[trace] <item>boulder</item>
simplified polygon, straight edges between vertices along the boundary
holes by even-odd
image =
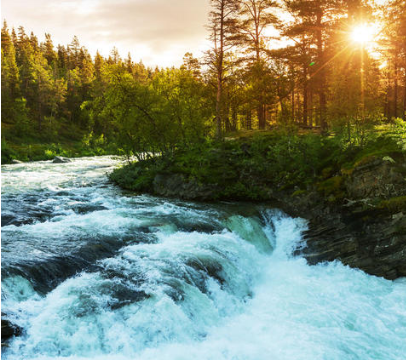
[[[53,160],[52,162],[55,163],[67,163],[71,162],[71,160],[67,158],[56,156]]]
[[[12,337],[21,335],[22,331],[22,329],[18,326],[12,323],[7,319],[5,318],[6,314],[2,313],[1,324],[1,337],[2,343]]]

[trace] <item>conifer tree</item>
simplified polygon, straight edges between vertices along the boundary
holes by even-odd
[[[237,28],[238,32],[234,39],[241,48],[245,55],[243,60],[248,66],[249,77],[251,80],[251,85],[254,90],[254,98],[257,104],[257,113],[259,129],[264,129],[266,112],[265,103],[268,96],[269,89],[265,88],[273,81],[269,77],[269,71],[266,64],[267,44],[270,40],[264,33],[269,27],[277,25],[278,20],[274,12],[278,6],[276,2],[272,0],[243,0],[241,3],[238,18],[239,18]]]
[[[209,29],[210,31],[210,39],[212,43],[212,49],[207,53],[208,57],[208,62],[215,74],[216,78],[217,87],[216,100],[216,126],[215,135],[218,140],[222,137],[224,122],[224,98],[223,89],[227,67],[225,61],[227,56],[233,45],[231,38],[232,34],[235,33],[236,25],[235,16],[238,10],[238,1],[234,0],[210,0],[212,10],[209,15],[210,21]]]

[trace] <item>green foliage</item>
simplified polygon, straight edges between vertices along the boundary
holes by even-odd
[[[14,100],[13,113],[13,118],[15,122],[14,132],[17,137],[30,132],[32,126],[29,117],[29,110],[26,105],[26,98],[18,98]]]
[[[403,211],[404,212],[406,208],[406,196],[403,196],[399,197],[395,197],[387,200],[381,201],[378,205],[378,207],[384,209],[388,209],[390,212],[394,213]]]
[[[341,200],[344,195],[344,177],[350,173],[348,168],[349,160],[370,158],[371,154],[391,154],[395,160],[403,156],[399,147],[389,134],[370,138],[364,147],[350,146],[339,137],[325,137],[313,134],[301,135],[288,135],[276,132],[272,134],[258,134],[251,138],[239,139],[222,142],[212,142],[208,141],[196,144],[186,149],[178,149],[171,158],[158,158],[134,163],[114,172],[111,179],[125,188],[140,191],[151,192],[153,179],[157,173],[181,174],[185,178],[201,184],[212,185],[218,189],[212,199],[229,199],[264,200],[270,197],[268,189],[277,189],[290,192],[294,195],[303,194],[308,187],[314,188],[331,201]],[[351,166],[358,166],[359,162],[353,162]]]
[[[406,151],[406,121],[403,120],[399,118],[395,118],[391,126],[392,136],[392,138],[396,141],[397,145],[401,147],[403,151]]]
[[[317,184],[317,190],[323,194],[326,198],[327,197],[333,194],[336,198],[341,196],[343,193],[343,187],[342,189],[343,181],[343,177],[341,176],[335,176]]]
[[[282,33],[295,41],[285,48],[269,51],[263,31],[267,25],[279,23],[272,9],[280,5],[273,1],[229,1],[212,3],[213,40],[221,37],[228,44],[216,43],[205,60],[208,66],[202,68],[198,59],[188,52],[180,69],[148,69],[141,63],[134,63],[130,56],[123,60],[115,49],[107,59],[98,54],[93,58],[75,36],[70,45],[55,49],[50,35],[46,34],[44,43],[39,44],[35,36],[27,36],[23,27],[18,28],[18,36],[4,25],[1,31],[2,136],[17,157],[28,159],[49,158],[54,152],[48,145],[58,142],[74,155],[99,155],[111,153],[137,156],[140,161],[157,155],[170,159],[183,153],[196,153],[194,158],[175,164],[179,171],[197,179],[213,178],[215,182],[238,181],[240,169],[248,178],[260,175],[283,188],[290,188],[294,184],[309,185],[328,163],[332,174],[340,171],[340,164],[348,163],[350,167],[365,156],[389,154],[389,146],[406,148],[406,131],[403,96],[405,65],[404,17],[393,17],[393,26],[385,28],[384,34],[397,52],[387,52],[388,68],[380,67],[378,62],[364,47],[348,47],[341,30],[349,16],[358,17],[355,8],[344,12],[340,2],[328,1],[311,4],[303,1],[284,1],[285,10],[293,15],[294,20],[283,29]],[[253,128],[279,130],[255,136],[250,142],[250,156],[240,149],[241,144],[216,146],[222,157],[218,159],[207,150],[200,159],[197,148],[216,133],[220,139],[224,133]],[[380,140],[375,128],[390,121],[393,143],[372,149]],[[312,131],[314,124],[326,134],[331,129],[333,138],[298,135]],[[394,2],[388,5],[388,14],[404,14],[404,5]],[[221,16],[221,3],[229,8],[226,21]],[[34,154],[28,149],[42,143],[41,151]],[[217,25],[224,24],[225,33],[219,34]],[[233,54],[231,44],[237,48]]]
[[[15,153],[8,145],[6,141],[2,140],[1,143],[1,164],[7,164],[11,163],[12,160],[16,158],[16,154]]]
[[[121,187],[125,189],[134,191],[139,192],[149,192],[152,188],[152,184],[155,176],[158,170],[155,162],[151,161],[145,161],[141,163],[133,163],[120,168],[112,172],[109,176],[110,180],[116,183]]]

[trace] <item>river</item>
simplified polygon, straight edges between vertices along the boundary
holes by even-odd
[[[345,266],[338,262],[308,266],[304,258],[291,256],[293,249],[303,245],[301,234],[307,228],[304,220],[291,218],[278,210],[259,205],[223,203],[214,205],[190,203],[127,193],[108,183],[106,174],[121,163],[120,159],[111,157],[78,158],[67,164],[53,164],[49,161],[2,166],[2,309],[11,321],[24,329],[22,336],[12,339],[2,353],[3,360],[69,359],[130,360],[141,359],[170,360],[222,360],[340,360],[361,359],[404,360],[406,352],[406,280],[388,281]]]

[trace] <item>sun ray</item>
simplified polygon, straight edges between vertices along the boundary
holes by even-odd
[[[373,42],[376,34],[375,27],[369,24],[360,24],[356,26],[355,26],[351,32],[350,35],[351,38],[354,42],[363,44]]]

